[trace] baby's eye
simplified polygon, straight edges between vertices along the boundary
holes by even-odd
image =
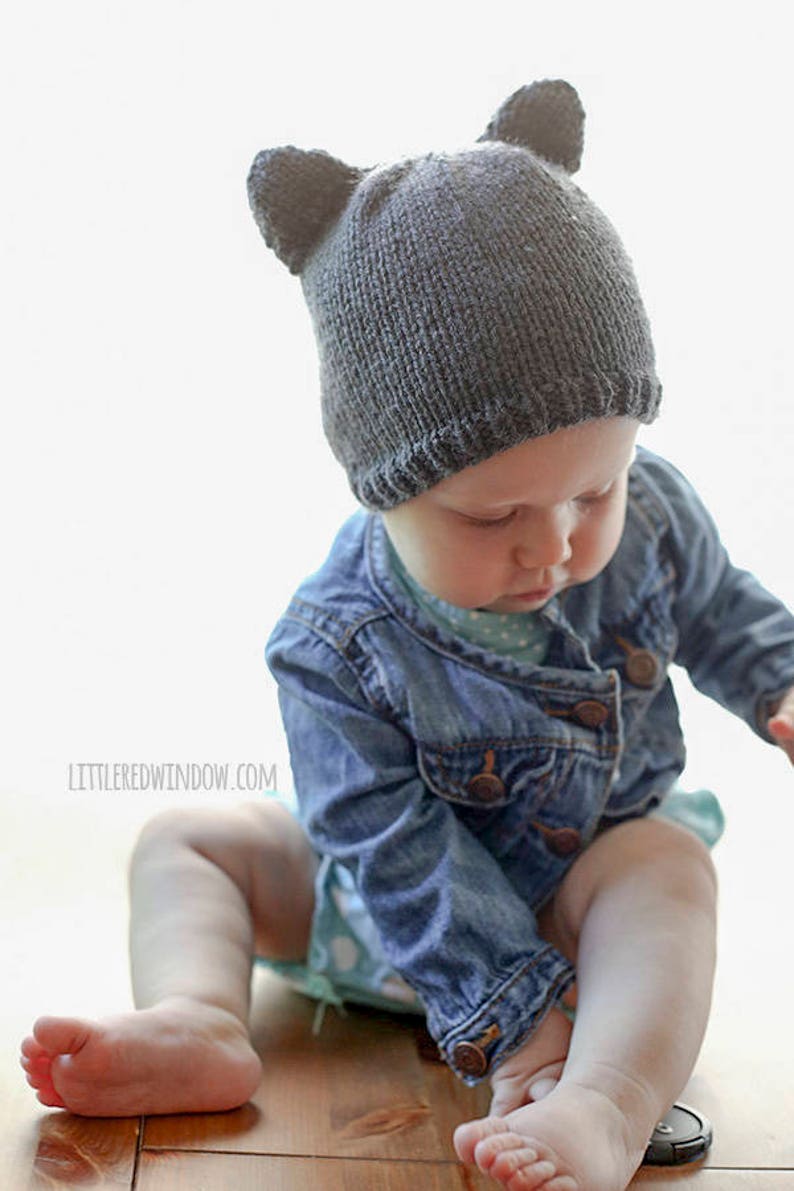
[[[611,495],[614,485],[610,484],[607,488],[598,493],[585,495],[576,498],[576,504],[585,506],[594,505],[606,500]]]
[[[509,514],[496,520],[490,519],[482,519],[471,517],[465,517],[468,523],[478,527],[487,528],[494,528],[507,525],[515,517],[515,511],[511,511]]]

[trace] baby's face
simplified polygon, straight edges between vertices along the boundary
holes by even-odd
[[[527,441],[445,479],[418,496],[382,514],[389,537],[409,573],[426,590],[453,605],[505,613],[536,610],[563,589],[592,580],[607,564],[617,548],[624,527],[628,470],[632,462],[639,422],[622,417],[591,421]]]

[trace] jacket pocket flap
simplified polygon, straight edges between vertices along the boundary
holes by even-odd
[[[423,742],[418,745],[418,766],[423,779],[431,790],[446,800],[470,806],[499,807],[531,792],[531,802],[537,801],[535,795],[545,794],[546,788],[554,779],[556,749],[533,746],[525,741],[485,740],[449,745]]]

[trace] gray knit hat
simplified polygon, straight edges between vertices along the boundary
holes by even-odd
[[[626,414],[648,423],[656,417],[661,396],[649,326],[630,262],[611,224],[569,177],[579,168],[585,116],[576,91],[563,80],[546,80],[519,89],[501,107],[477,143],[456,153],[433,153],[367,169],[351,167],[324,152],[287,146],[259,152],[249,172],[248,191],[253,214],[267,244],[302,282],[319,349],[323,427],[334,454],[346,470],[352,491],[366,508],[386,510],[426,490],[445,477],[528,439],[595,418]]]

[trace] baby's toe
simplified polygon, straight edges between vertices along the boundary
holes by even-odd
[[[490,1168],[490,1174],[506,1184],[517,1172],[529,1173],[529,1168],[537,1166],[540,1162],[537,1150],[532,1145],[527,1145],[525,1139],[517,1139],[518,1144],[511,1149],[503,1151],[496,1156]]]
[[[487,1117],[468,1122],[457,1127],[453,1136],[453,1143],[456,1151],[463,1162],[474,1162],[474,1150],[482,1140],[491,1136],[508,1134],[509,1130],[503,1118],[496,1117]]]
[[[51,1076],[49,1072],[37,1072],[25,1071],[25,1078],[28,1084],[35,1089],[39,1089],[52,1085]]]
[[[50,1052],[31,1034],[23,1039],[20,1047],[21,1055],[28,1059],[36,1059],[45,1057],[49,1057]]]
[[[46,1053],[39,1057],[31,1058],[24,1055],[20,1056],[19,1062],[25,1071],[30,1072],[46,1072],[50,1070],[52,1058]]]
[[[41,1047],[52,1055],[73,1054],[82,1048],[95,1028],[92,1022],[81,1018],[45,1016],[38,1018],[33,1027],[35,1039],[40,1043]]]
[[[66,1108],[67,1106],[61,1097],[50,1084],[45,1088],[37,1089],[37,1098],[41,1104],[50,1107]]]
[[[513,1167],[506,1169],[500,1174],[496,1174],[496,1163],[490,1174],[496,1177],[511,1191],[548,1191],[549,1180],[553,1178],[557,1172],[555,1164],[546,1160],[538,1161],[530,1157],[522,1159],[522,1151],[516,1151],[512,1154],[503,1157],[513,1159]],[[527,1154],[534,1152],[528,1149]]]
[[[49,1071],[43,1072],[33,1072],[27,1071],[25,1075],[26,1080],[30,1087],[35,1091],[40,1102],[50,1107],[67,1107],[59,1093],[55,1090]]]
[[[511,1132],[504,1132],[481,1139],[474,1148],[474,1160],[480,1169],[501,1178],[497,1171],[501,1170],[511,1173],[519,1168],[514,1156],[520,1151],[531,1152],[533,1161],[538,1157],[537,1151],[528,1143],[526,1138]]]

